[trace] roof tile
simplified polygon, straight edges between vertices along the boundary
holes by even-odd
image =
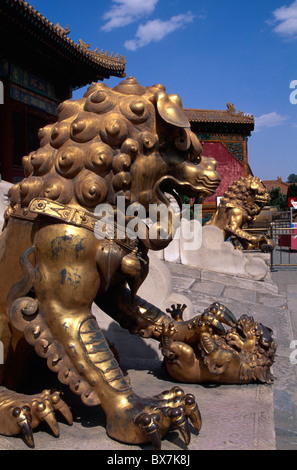
[[[114,57],[113,52],[110,56],[106,53],[103,54],[103,51],[97,52],[97,50],[93,51],[89,50],[86,44],[82,42],[78,44],[66,36],[69,34],[69,27],[63,28],[57,22],[56,26],[52,23],[39,12],[35,9],[27,2],[23,0],[8,0],[10,4],[18,8],[21,13],[25,13],[40,24],[51,31],[55,35],[59,36],[62,40],[65,46],[80,53],[88,59],[91,63],[97,64],[103,68],[113,72],[116,76],[124,76],[125,67],[126,61],[124,56],[122,54],[119,58],[117,53]]]
[[[236,111],[236,110],[233,104],[227,103],[227,110],[213,110],[203,109],[185,108],[185,113],[190,122],[220,123],[241,124],[245,124],[254,125],[254,116],[252,115],[246,114],[241,111]]]

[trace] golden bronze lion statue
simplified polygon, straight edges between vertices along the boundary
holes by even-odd
[[[36,355],[42,357],[50,370],[57,373],[59,381],[81,397],[83,403],[91,406],[100,404],[106,415],[106,429],[109,436],[118,441],[137,444],[151,441],[156,449],[172,424],[180,430],[187,444],[190,439],[188,417],[199,431],[202,419],[194,397],[177,387],[151,398],[140,397],[135,394],[127,377],[123,374],[108,342],[103,335],[91,308],[93,302],[131,332],[157,339],[165,348],[167,327],[173,323],[176,331],[173,339],[193,350],[205,370],[206,359],[199,356],[202,347],[207,357],[207,343],[203,334],[206,329],[209,338],[214,334],[224,336],[221,322],[236,325],[236,319],[222,307],[202,315],[202,328],[198,318],[185,323],[174,319],[135,295],[148,273],[148,250],[163,249],[173,238],[177,215],[169,210],[166,230],[157,216],[152,222],[157,236],[151,237],[147,225],[137,223],[138,236],[132,237],[125,234],[125,227],[137,218],[130,209],[144,208],[148,214],[152,204],[169,206],[168,194],[187,194],[200,203],[214,192],[220,180],[214,159],[203,157],[200,142],[191,131],[178,95],[168,95],[163,85],[143,87],[131,76],[111,89],[104,83],[92,84],[82,99],[66,101],[59,106],[58,122],[39,130],[40,148],[23,159],[25,178],[9,190],[10,203],[5,213],[5,222],[0,244],[1,288],[0,338],[4,347],[4,364],[0,366],[0,433],[7,435],[23,433],[28,444],[34,446],[32,430],[43,420],[49,424],[56,436],[59,432],[54,412],[59,410],[71,424],[72,420],[69,408],[58,393],[45,390],[35,395],[24,395],[21,385]],[[238,371],[231,369],[229,374],[235,382],[240,381]],[[98,211],[98,207],[112,208],[112,214]],[[209,379],[208,373],[199,377],[202,382]],[[262,349],[270,348],[268,341],[260,345]],[[38,385],[39,373],[37,369],[34,373]],[[220,381],[219,373],[214,376]]]
[[[233,183],[224,194],[215,213],[205,225],[214,225],[220,228],[223,232],[226,241],[229,237],[233,237],[236,244],[244,249],[253,249],[258,248],[265,252],[268,252],[274,249],[274,242],[262,233],[249,233],[247,230],[265,205],[269,204],[270,200],[269,193],[261,180],[257,177],[249,175],[241,178]]]

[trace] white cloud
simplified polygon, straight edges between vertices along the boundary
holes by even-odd
[[[190,11],[185,14],[182,14],[171,17],[169,20],[165,21],[158,19],[151,20],[144,24],[139,25],[134,39],[128,40],[124,44],[126,48],[133,51],[137,49],[145,46],[152,42],[157,42],[161,40],[166,36],[172,32],[178,29],[182,28],[188,23],[192,22],[194,18],[193,14]]]
[[[112,30],[116,28],[122,27],[132,23],[136,21],[144,16],[151,14],[154,10],[159,0],[112,0],[112,5],[110,9],[103,14],[103,19],[107,21],[101,29],[107,32]]]
[[[295,0],[291,5],[287,6],[283,6],[273,11],[273,16],[274,18],[271,23],[274,24],[279,23],[274,27],[274,31],[278,34],[285,37],[297,37],[297,0]]]
[[[279,114],[276,112],[270,112],[272,113],[263,114],[260,116],[255,118],[255,130],[256,132],[261,130],[264,128],[269,128],[278,126],[282,124],[288,119],[287,116],[283,116]]]

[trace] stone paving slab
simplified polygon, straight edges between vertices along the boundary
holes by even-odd
[[[225,287],[224,283],[218,282],[212,282],[202,281],[200,282],[195,282],[191,285],[192,290],[196,291],[200,294],[205,294],[213,296],[211,297],[213,298],[219,296],[219,298],[222,294]],[[173,284],[175,279],[176,278],[173,278]]]
[[[200,277],[201,281],[207,280],[205,281],[221,282],[227,286],[236,286],[240,288],[244,288],[254,290],[261,292],[268,292],[277,293],[278,289],[277,285],[271,281],[255,281],[225,274],[215,272],[211,271],[201,270]],[[177,266],[171,269],[175,269],[179,265],[174,265]]]

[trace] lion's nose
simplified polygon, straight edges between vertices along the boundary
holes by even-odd
[[[216,170],[218,163],[213,157],[208,157],[202,156],[202,163],[206,170]]]

